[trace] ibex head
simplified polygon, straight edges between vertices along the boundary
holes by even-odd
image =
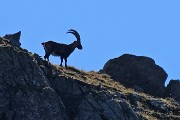
[[[80,37],[79,33],[75,30],[74,29],[70,29],[70,31],[69,29],[67,33],[72,33],[70,34],[76,35],[74,36],[78,39],[77,40],[73,42],[76,43],[76,47],[81,50],[83,48],[81,44]]]

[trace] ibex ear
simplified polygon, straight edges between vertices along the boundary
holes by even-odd
[[[44,45],[42,46],[44,46],[45,43],[44,42],[40,44]]]

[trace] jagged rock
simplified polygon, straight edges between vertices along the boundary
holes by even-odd
[[[0,37],[0,46],[5,46],[11,42],[7,39],[3,39],[5,38]]]
[[[163,101],[156,99],[151,100],[149,101],[150,105],[156,109],[157,110],[161,110],[165,111],[167,107],[166,108],[166,104],[162,102]]]
[[[163,97],[165,90],[164,84],[167,77],[167,74],[160,66],[156,65],[154,60],[150,58],[141,56],[137,56],[128,54],[125,54],[121,56],[120,57],[109,60],[104,66],[101,72],[109,74],[113,79],[122,83],[128,86],[133,88],[133,86],[140,86],[138,87],[145,91],[145,93],[148,93],[155,96],[159,96]]]
[[[126,120],[126,119],[131,120],[139,120],[139,119],[130,106],[127,102],[117,99],[112,99],[112,94],[111,94],[107,92],[103,92],[103,95],[102,93],[90,94],[86,95],[84,99],[82,101],[79,106],[80,110],[75,120],[86,120],[84,119],[91,120]],[[106,96],[111,96],[110,99]],[[102,99],[99,99],[100,98]]]
[[[53,87],[56,91],[62,98],[63,102],[65,105],[67,109],[68,114],[70,118],[71,119],[75,118],[75,120],[104,120],[102,119],[111,120],[120,120],[118,119],[124,120],[128,119],[129,120],[139,120],[139,119],[127,102],[113,99],[114,98],[119,98],[119,100],[122,95],[118,93],[115,94],[115,95],[108,92],[94,92],[92,86],[86,85],[83,84],[83,83],[68,77],[56,75],[56,77],[52,78],[51,83]]]
[[[180,101],[180,80],[170,80],[170,81],[166,88],[166,97],[171,97],[178,101]]]
[[[21,45],[20,41],[21,31],[18,32],[13,34],[7,34],[2,38],[8,39],[9,40],[11,45],[15,46],[20,47]]]
[[[135,93],[133,93],[128,96],[130,100],[131,105],[136,106],[138,105],[138,101],[142,98],[140,96]]]
[[[47,119],[52,120],[56,119],[60,120],[64,120],[68,119],[68,118],[65,112],[65,108],[60,97],[57,94],[48,84],[48,80],[42,71],[29,55],[29,54],[18,48],[16,48],[6,45],[8,46],[0,46],[0,102],[0,113],[3,113],[0,115],[0,119],[5,120],[42,120]]]

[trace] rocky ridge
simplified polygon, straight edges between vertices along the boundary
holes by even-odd
[[[13,45],[4,38],[0,38],[0,109],[0,119],[5,120],[76,120],[150,120],[154,119],[175,120],[180,120],[180,108],[179,103],[172,99],[168,98],[165,99],[151,96],[142,92],[135,91],[134,89],[127,88],[115,81],[108,75],[93,71],[87,72],[71,67],[67,69],[56,65],[51,64],[44,60],[37,54],[33,54],[20,47]]]

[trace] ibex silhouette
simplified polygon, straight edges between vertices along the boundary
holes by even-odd
[[[75,49],[76,48],[80,49],[80,50],[84,48],[82,47],[79,33],[75,30],[73,29],[69,29],[67,33],[72,33],[70,34],[76,35],[74,36],[78,39],[76,40],[72,43],[68,45],[66,44],[58,43],[53,41],[49,41],[41,43],[43,45],[45,52],[44,60],[45,59],[47,59],[49,62],[49,56],[51,55],[56,56],[60,56],[61,60],[60,66],[62,66],[63,60],[64,58],[65,62],[65,66],[67,69],[67,59],[70,55]]]

